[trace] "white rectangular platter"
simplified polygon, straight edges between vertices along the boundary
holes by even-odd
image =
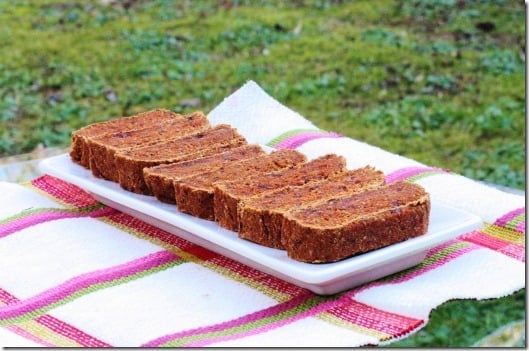
[[[163,203],[150,196],[140,195],[123,190],[118,184],[94,177],[90,171],[72,162],[66,153],[43,160],[39,165],[41,171],[76,185],[91,193],[96,199],[103,203],[213,251],[297,285],[308,289],[317,294],[326,295],[333,294],[411,267],[420,263],[424,259],[428,249],[478,227],[482,222],[480,218],[472,214],[432,201],[429,229],[425,235],[333,263],[321,264],[304,263],[288,258],[285,251],[266,247],[239,238],[236,233],[220,227],[216,222],[200,219],[177,211],[177,206]]]

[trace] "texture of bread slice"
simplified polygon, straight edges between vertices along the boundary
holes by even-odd
[[[183,118],[175,118],[170,120],[155,124],[148,128],[139,129],[128,131],[122,131],[103,135],[88,139],[86,142],[90,153],[90,168],[94,176],[117,182],[119,181],[115,163],[115,153],[121,150],[125,150],[131,148],[140,147],[165,140],[181,137],[209,129],[211,126],[204,113],[197,111],[191,114],[183,116]]]
[[[197,217],[212,220],[214,219],[214,183],[220,181],[243,179],[253,175],[272,171],[294,166],[306,161],[306,156],[295,150],[284,149],[250,159],[228,164],[213,171],[198,174],[194,176],[184,179],[180,182],[175,182],[175,196],[178,209],[183,212],[188,213]]]
[[[212,171],[226,165],[226,164],[259,156],[265,154],[264,150],[258,145],[245,145],[217,154],[177,163],[164,164],[152,167],[144,168],[144,179],[151,192],[158,200],[168,203],[176,203],[175,196],[174,183],[196,174]]]
[[[207,130],[180,138],[167,140],[151,144],[141,147],[118,151],[115,155],[115,160],[119,178],[119,184],[125,189],[133,192],[147,195],[151,195],[143,177],[143,168],[150,167],[161,164],[181,162],[215,154],[246,144],[246,140],[233,128],[228,125],[222,124]]]
[[[382,186],[385,182],[385,177],[383,173],[368,166],[360,169],[346,171],[324,180],[312,182],[299,186],[290,186],[255,196],[239,202],[239,237],[273,248],[285,249],[281,239],[283,218],[285,213],[290,210],[306,206],[330,198],[353,194],[357,192]]]
[[[344,157],[333,154],[327,154],[293,168],[264,174],[236,181],[222,182],[215,183],[214,200],[214,210],[215,220],[223,227],[235,231],[239,231],[239,226],[238,209],[239,203],[245,199],[267,191],[278,189],[287,186],[298,186],[313,181],[325,179],[335,174],[340,173],[346,170],[346,162]]]
[[[430,206],[430,197],[421,186],[403,181],[399,181],[379,188],[337,198],[333,198],[317,204],[286,212],[282,226],[282,240],[289,257],[298,261],[315,263],[334,262],[351,256],[369,251],[425,234],[428,230]]]
[[[91,124],[73,132],[71,138],[71,144],[70,156],[73,161],[89,169],[89,150],[86,144],[86,140],[102,135],[107,134],[151,127],[154,124],[182,117],[181,115],[165,109],[156,109],[127,117],[123,117],[106,121]]]

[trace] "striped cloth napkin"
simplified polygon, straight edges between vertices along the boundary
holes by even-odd
[[[525,286],[525,198],[497,190],[445,170],[425,165],[334,133],[321,130],[298,114],[279,103],[250,81],[218,105],[208,116],[213,124],[228,123],[236,127],[250,141],[278,148],[296,148],[311,158],[330,152],[343,154],[350,169],[370,164],[384,171],[388,182],[402,179],[421,184],[430,192],[432,199],[475,213],[484,220],[483,226],[429,250],[425,260],[417,266],[335,295],[321,296],[217,254],[98,202],[87,192],[62,180],[46,175],[24,184],[0,183],[0,346],[83,346],[87,347],[224,346],[298,346],[338,347],[387,344],[415,332],[427,324],[430,311],[447,300],[459,298],[487,299],[509,295]]]

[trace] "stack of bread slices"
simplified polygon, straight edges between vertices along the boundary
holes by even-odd
[[[285,250],[290,258],[303,262],[318,263],[333,262],[425,234],[428,228],[430,207],[430,196],[421,186],[406,182],[385,183],[384,173],[369,166],[352,170],[346,168],[346,159],[335,154],[329,154],[310,160],[297,150],[283,149],[267,152],[259,145],[251,144],[234,128],[225,124],[211,126],[205,114],[199,111],[184,116],[161,108],[132,116],[91,124],[72,133],[71,160],[91,170],[94,176],[119,183],[126,190],[145,195],[152,195],[163,202],[176,204],[177,210],[204,219],[217,221],[220,226],[238,233],[239,237],[269,247]]]

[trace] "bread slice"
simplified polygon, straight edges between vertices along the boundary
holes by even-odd
[[[178,163],[164,164],[152,167],[144,168],[143,172],[145,181],[150,190],[158,200],[168,203],[176,203],[175,196],[174,183],[196,174],[215,170],[229,163],[243,160],[266,154],[259,145],[244,145],[218,154]]]
[[[215,220],[224,228],[234,231],[239,231],[239,226],[238,209],[239,203],[245,199],[267,191],[278,189],[287,186],[298,186],[313,181],[325,179],[335,174],[342,172],[346,170],[346,162],[344,157],[333,154],[327,154],[293,168],[269,173],[235,181],[223,182],[219,182],[215,184],[214,197],[214,210]]]
[[[213,128],[197,133],[180,138],[167,140],[151,144],[141,147],[122,150],[115,153],[115,161],[119,179],[119,184],[125,189],[134,192],[147,195],[152,195],[145,182],[143,176],[143,168],[150,167],[161,164],[181,162],[215,154],[226,151],[232,148],[238,147],[247,143],[244,137],[239,134],[236,129],[224,124],[220,124]]]
[[[354,170],[349,170],[321,181],[316,181],[300,186],[289,186],[239,201],[239,237],[273,248],[285,249],[281,239],[283,217],[287,211],[312,204],[330,198],[353,194],[357,192],[382,186],[385,182],[385,175],[372,167],[368,166]]]
[[[375,189],[331,199],[318,204],[297,209],[286,212],[282,226],[282,240],[289,257],[298,261],[315,263],[334,262],[358,254],[366,252],[422,235],[427,232],[429,222],[430,200],[428,193],[420,186],[416,184],[400,181]]]
[[[199,132],[211,128],[211,126],[205,114],[199,110],[191,114],[183,116],[183,118],[176,118],[156,124],[148,128],[126,131],[122,131],[114,133],[101,135],[94,138],[87,139],[86,142],[90,155],[90,168],[94,176],[117,182],[120,180],[116,171],[115,158],[114,156],[116,152],[130,148],[139,147],[169,139],[172,139]]]
[[[174,182],[176,202],[179,210],[197,217],[212,220],[214,219],[214,183],[220,181],[244,179],[253,175],[291,167],[306,161],[306,156],[295,150],[284,149],[250,159],[227,164],[220,168],[209,172],[201,173],[178,182]]]
[[[123,117],[106,121],[91,124],[73,132],[71,138],[71,144],[70,156],[73,161],[89,169],[89,150],[85,141],[97,136],[118,132],[122,132],[150,127],[154,124],[182,117],[181,115],[165,109],[156,109],[127,117]]]

